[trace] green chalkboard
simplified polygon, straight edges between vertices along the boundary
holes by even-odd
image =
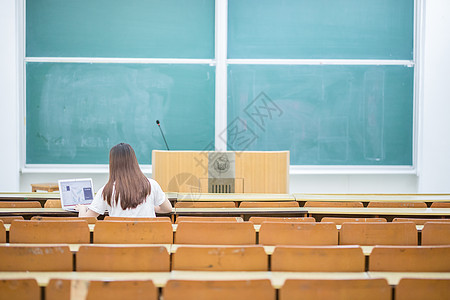
[[[228,29],[228,58],[269,58],[280,59],[284,58],[299,59],[396,59],[409,60],[413,58],[414,12],[414,0],[258,0],[228,0],[229,6]]]
[[[291,66],[251,65],[230,65],[228,73],[228,150],[290,150],[290,164],[295,165],[394,165],[411,166],[413,162],[413,95],[414,69],[403,66],[327,66],[313,65]]]
[[[141,164],[150,164],[152,149],[165,149],[165,145],[155,121],[159,119],[171,150],[203,150],[208,144],[211,151],[214,146],[214,115],[215,68],[208,65],[163,65],[125,64],[26,63],[26,164],[107,164],[110,147],[120,142],[131,143]]]
[[[147,58],[214,58],[214,23],[215,9],[214,0],[126,0],[27,0],[26,5],[26,57],[92,57]]]

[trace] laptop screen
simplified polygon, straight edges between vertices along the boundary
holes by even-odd
[[[62,208],[74,206],[80,204],[84,205],[89,204],[93,201],[94,194],[92,184],[92,179],[75,179],[71,180],[60,180],[59,184]]]

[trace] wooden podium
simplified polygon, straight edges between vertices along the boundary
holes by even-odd
[[[289,192],[289,151],[239,152],[225,151],[227,152],[203,151],[168,151],[152,150],[152,176],[160,185],[165,192],[200,193],[206,193],[211,192],[211,179],[212,158],[227,154],[234,156],[234,188],[232,192],[237,193],[262,193],[283,194]],[[226,189],[215,192],[231,192]]]

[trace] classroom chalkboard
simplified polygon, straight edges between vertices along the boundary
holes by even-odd
[[[228,54],[229,58],[241,59],[245,58],[256,59],[263,58],[286,59],[396,59],[409,60],[413,58],[414,14],[414,0],[260,0],[228,0],[229,7],[228,30]]]
[[[228,72],[228,149],[237,151],[248,150],[271,151],[290,150],[290,164],[295,165],[392,165],[411,166],[413,162],[413,94],[414,68],[403,66],[305,65],[278,66],[268,65],[230,65]]]
[[[107,57],[130,58],[214,58],[215,27],[214,23],[215,11],[214,0],[126,0],[34,0],[26,2],[26,56],[31,57]]]
[[[214,150],[215,68],[208,65],[179,64],[175,65],[117,64],[51,63],[26,63],[26,164],[107,164],[109,160],[109,148],[120,142],[132,144],[140,164],[151,164],[151,151],[155,149],[166,150],[165,145],[155,121],[159,119],[171,150]]]

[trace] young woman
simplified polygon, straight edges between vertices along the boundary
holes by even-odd
[[[170,203],[159,185],[155,180],[147,178],[140,169],[133,149],[129,144],[121,143],[111,148],[109,162],[109,181],[97,192],[92,203],[87,206],[78,205],[79,217],[97,216],[108,211],[110,216],[127,217],[156,217],[155,212],[162,213],[168,213],[172,211],[172,207]]]

